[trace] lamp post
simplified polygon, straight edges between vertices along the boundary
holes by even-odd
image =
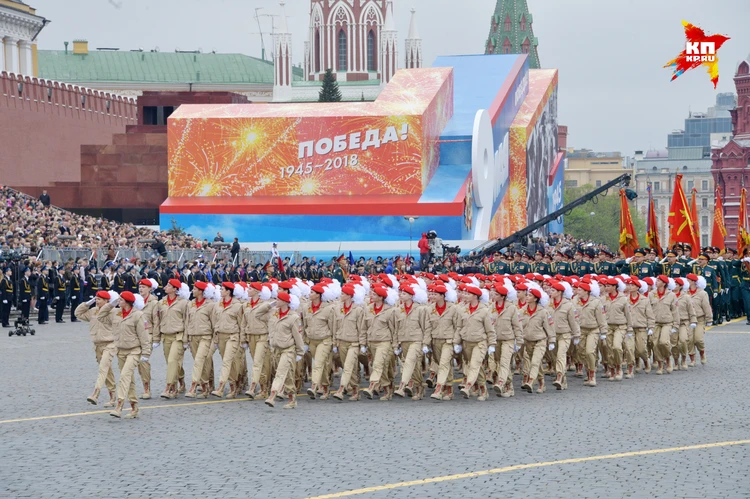
[[[417,216],[404,216],[404,219],[408,221],[409,223],[409,234],[410,240],[409,253],[409,257],[411,257],[412,245],[412,230],[413,224],[415,220],[419,219],[419,217]]]

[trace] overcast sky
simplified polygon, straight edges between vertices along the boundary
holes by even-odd
[[[529,0],[542,67],[560,69],[559,119],[569,130],[568,146],[605,151],[618,150],[629,156],[637,149],[666,148],[666,135],[674,129],[682,128],[689,109],[703,111],[715,102],[716,92],[734,91],[733,77],[736,65],[750,53],[750,0]],[[260,36],[253,16],[256,7],[263,7],[261,14],[278,14],[279,6],[276,0],[26,0],[52,22],[40,35],[39,47],[43,49],[63,49],[63,42],[84,37],[92,47],[118,47],[124,50],[142,48],[148,50],[158,46],[161,51],[200,49],[260,56]],[[402,52],[412,6],[417,9],[419,31],[423,38],[425,66],[431,65],[438,55],[482,53],[496,0],[394,0]],[[671,72],[661,67],[684,49],[683,19],[700,26],[708,32],[725,34],[731,38],[720,51],[720,81],[715,92],[703,68],[692,70],[670,83]],[[294,35],[294,62],[301,62],[309,18],[309,0],[287,0],[288,23]],[[261,17],[263,31],[271,32],[271,18]],[[267,48],[271,46],[270,35],[264,35]]]

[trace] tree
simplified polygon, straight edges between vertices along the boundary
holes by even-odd
[[[565,232],[578,239],[591,241],[595,243],[604,243],[613,251],[619,251],[620,203],[618,190],[610,189],[606,196],[599,195],[595,201],[591,201],[573,209],[570,214],[566,214],[564,218]],[[630,202],[630,210],[637,236],[641,247],[646,246],[645,239],[646,227],[645,220],[635,207],[635,202]],[[592,191],[594,187],[589,184],[581,187],[566,189],[564,195],[565,204],[573,201]]]
[[[166,232],[170,235],[174,237],[182,237],[185,235],[185,231],[183,227],[180,226],[176,220],[176,219],[172,218],[171,223],[172,227]]]
[[[325,71],[322,87],[319,94],[319,102],[339,102],[343,99],[334,74],[330,68]]]

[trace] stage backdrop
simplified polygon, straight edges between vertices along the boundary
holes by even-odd
[[[357,196],[421,194],[437,168],[439,160],[437,140],[452,114],[452,68],[430,68],[398,72],[375,102],[310,104],[182,105],[168,120],[169,146],[169,197],[300,196],[341,195]]]

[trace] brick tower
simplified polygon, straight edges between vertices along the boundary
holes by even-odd
[[[534,69],[539,69],[540,65],[537,47],[539,42],[533,33],[532,24],[533,18],[528,9],[527,0],[498,0],[491,21],[491,27],[489,36],[486,43],[485,54],[528,54],[529,60],[529,68]]]

